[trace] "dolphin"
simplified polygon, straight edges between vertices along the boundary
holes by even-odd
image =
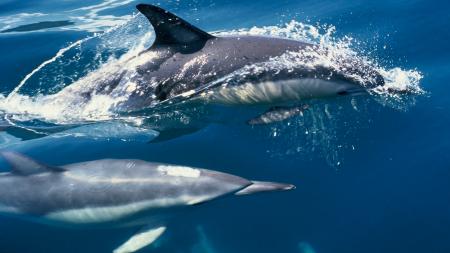
[[[178,213],[199,204],[213,200],[226,195],[242,195],[260,192],[295,189],[292,184],[252,181],[236,176],[216,171],[182,166],[148,162],[140,160],[118,159],[108,159],[89,161],[59,166],[49,166],[36,161],[31,158],[15,152],[3,152],[2,155],[11,166],[12,171],[0,174],[0,213],[50,225],[85,228],[141,227],[141,230],[114,250],[114,253],[134,252],[152,243],[165,232],[168,219]]]
[[[254,118],[250,119],[247,123],[249,125],[254,125],[269,124],[282,121],[294,116],[298,115],[303,116],[303,112],[309,108],[309,107],[306,103],[305,105],[295,106],[278,106],[270,108],[269,110],[262,114]]]
[[[294,40],[274,37],[237,35],[233,36],[218,36],[205,32],[172,13],[154,5],[138,4],[137,10],[148,19],[154,30],[155,40],[150,47],[138,53],[133,52],[103,66],[54,94],[45,97],[44,102],[54,106],[64,108],[61,112],[71,114],[79,108],[93,108],[100,107],[118,117],[127,116],[145,116],[145,123],[162,134],[153,142],[168,140],[194,132],[208,124],[211,119],[205,120],[205,110],[214,109],[210,104],[229,105],[248,105],[261,104],[271,109],[269,113],[261,114],[259,118],[266,118],[270,121],[276,121],[277,115],[284,119],[301,113],[296,106],[290,108],[286,106],[308,99],[366,93],[367,90],[384,85],[384,79],[373,66],[354,57],[339,60],[339,68],[323,65],[308,65],[308,60],[312,53],[326,58],[327,51],[318,45]],[[13,123],[9,120],[1,123],[0,129],[21,138],[37,138],[66,129],[71,126],[37,127],[33,124]],[[291,53],[304,54],[303,57],[291,59],[287,56]],[[296,61],[286,66],[278,64],[279,60],[283,62]],[[250,124],[254,123],[265,124],[264,121],[248,120]],[[192,120],[187,124],[184,116]],[[188,104],[180,102],[193,102]]]
[[[384,79],[374,68],[356,59],[343,60],[344,70],[338,70],[325,66],[308,67],[302,64],[293,64],[292,68],[283,69],[269,68],[257,68],[239,76],[239,71],[249,67],[264,63],[290,52],[320,52],[318,45],[289,39],[260,36],[215,36],[200,29],[168,11],[154,5],[140,4],[136,7],[149,21],[154,28],[155,40],[151,47],[122,63],[115,73],[109,73],[105,80],[92,80],[95,84],[81,94],[87,100],[93,96],[106,94],[116,98],[126,94],[127,99],[116,104],[114,110],[121,112],[132,112],[152,107],[165,101],[171,101],[175,98],[187,99],[193,97],[209,103],[228,104],[275,104],[311,98],[335,96],[359,93],[384,84]],[[67,91],[78,91],[69,85]],[[230,78],[234,73],[239,78]]]

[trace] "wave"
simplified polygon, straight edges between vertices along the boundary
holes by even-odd
[[[68,20],[72,26],[56,28],[58,30],[82,31],[93,32],[102,32],[116,26],[124,24],[134,17],[131,15],[114,15],[114,10],[121,7],[132,3],[135,0],[104,0],[97,4],[93,4],[88,6],[76,7],[72,5],[68,9],[66,4],[56,1],[52,3],[52,7],[53,11],[45,13],[41,12],[29,13],[25,12],[21,13],[16,13],[4,16],[0,16],[0,30],[8,30],[14,27],[24,26],[28,26],[29,24],[53,21],[58,20]],[[55,26],[49,26],[45,29],[51,28],[55,30]],[[37,31],[35,29],[26,31]]]

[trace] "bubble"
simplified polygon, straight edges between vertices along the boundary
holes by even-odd
[[[142,92],[132,80],[137,74],[136,67],[153,57],[158,56],[149,54],[136,60],[130,61],[151,45],[155,35],[148,31],[149,25],[147,20],[140,16],[135,16],[128,23],[113,28],[103,33],[98,33],[86,39],[73,43],[62,49],[52,58],[46,61],[30,73],[8,97],[0,97],[0,110],[8,114],[19,115],[22,120],[38,119],[60,124],[66,124],[76,122],[106,120],[120,116],[113,110],[119,103],[126,101],[131,92]],[[324,66],[344,73],[355,64],[367,65],[377,70],[383,77],[386,83],[383,87],[378,87],[372,90],[372,94],[382,98],[382,102],[411,93],[418,94],[424,93],[419,83],[423,76],[418,70],[408,70],[396,67],[390,69],[380,66],[375,58],[370,58],[362,52],[356,50],[355,40],[347,35],[341,38],[336,37],[336,27],[329,25],[309,25],[294,20],[281,26],[269,26],[245,28],[227,31],[212,32],[216,36],[249,35],[270,36],[297,40],[315,44],[314,49],[297,52],[289,52],[264,62],[248,65],[224,77],[218,78],[215,82],[204,84],[202,92],[188,92],[189,96],[201,93],[206,94],[208,88],[219,85],[227,86],[244,79],[249,75],[255,75],[269,71],[277,72],[288,71],[301,67],[314,69],[318,66]],[[102,83],[107,83],[124,69],[128,70],[125,77],[120,77],[121,93],[95,94],[87,98],[81,94],[88,94]],[[370,81],[371,76],[364,73],[351,73],[347,76],[364,83]],[[305,131],[312,134],[312,131]]]

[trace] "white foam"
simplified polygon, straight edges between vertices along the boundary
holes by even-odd
[[[411,93],[421,94],[425,92],[420,86],[420,80],[424,77],[419,71],[415,70],[405,70],[397,67],[392,69],[387,69],[379,68],[378,70],[385,79],[385,85],[373,89],[373,91],[382,94],[387,94],[396,95],[396,93],[392,93],[392,91],[402,92],[407,91]]]
[[[118,116],[114,111],[115,107],[122,102],[127,100],[132,93],[142,92],[134,80],[138,76],[137,67],[149,61],[158,55],[146,54],[138,54],[148,47],[153,39],[153,33],[146,32],[147,21],[139,16],[128,23],[90,39],[80,40],[59,51],[54,57],[44,62],[25,77],[7,98],[0,97],[0,110],[13,116],[13,120],[21,120],[38,118],[44,120],[63,124],[88,120],[90,121],[107,120]],[[375,67],[387,82],[385,86],[374,90],[375,94],[389,97],[394,92],[419,94],[423,91],[420,86],[421,74],[418,70],[405,70],[397,67],[392,69],[384,68],[377,64],[375,60],[367,57],[353,49],[353,41],[351,37],[338,38],[334,36],[335,28],[331,26],[316,26],[305,24],[296,21],[292,21],[282,26],[269,26],[218,32],[213,33],[220,36],[239,35],[262,35],[280,37],[310,42],[318,46],[313,50],[306,50],[299,52],[289,52],[265,62],[247,66],[209,85],[226,85],[242,78],[249,74],[255,74],[269,70],[291,70],[299,66],[313,69],[318,66],[324,66],[344,72],[353,63],[362,63]],[[82,45],[94,42],[98,43],[96,55],[86,66],[75,66],[80,69],[87,68],[91,71],[80,78],[78,72],[69,72],[75,67],[71,65],[65,69],[61,67],[66,60],[77,65],[77,59],[67,59],[65,55],[69,52],[75,53],[76,57],[83,57]],[[65,88],[53,95],[36,94],[32,95],[27,95],[19,93],[24,86],[31,85],[31,80],[37,75],[52,77],[40,82],[48,86],[48,81],[57,80],[54,86]],[[111,92],[109,95],[90,93],[98,83],[105,82],[122,72],[126,73],[117,87],[117,92]],[[103,60],[101,54],[112,51],[127,51],[118,57],[113,53],[109,53],[109,59]],[[82,10],[97,13],[106,5],[100,4]],[[68,78],[77,80],[68,86],[62,81]],[[180,96],[187,97],[196,94],[192,91],[187,91]],[[80,94],[85,92],[93,94],[89,99],[85,99]],[[364,78],[355,74],[351,78],[359,79]],[[116,0],[110,0],[115,4],[120,5]],[[149,85],[158,85],[150,80]],[[53,72],[51,67],[55,67],[57,71]],[[187,70],[190,64],[184,66]],[[205,59],[195,59],[201,61]]]
[[[30,96],[19,93],[22,87],[27,84],[28,80],[34,75],[63,56],[67,52],[92,39],[106,37],[105,40],[110,38],[106,35],[96,35],[78,41],[58,51],[55,56],[41,64],[23,79],[16,87],[6,98],[0,95],[0,110],[6,113],[21,116],[14,116],[13,119],[18,120],[24,120],[36,118],[57,123],[68,123],[84,121],[99,121],[111,119],[117,115],[110,110],[121,102],[125,101],[132,92],[136,91],[136,84],[130,81],[123,84],[125,92],[118,96],[92,93],[92,97],[86,101],[80,94],[95,87],[98,82],[104,81],[118,74],[125,70],[129,70],[128,76],[132,77],[135,73],[136,67],[150,60],[157,55],[148,54],[144,54],[138,57],[139,52],[145,49],[149,42],[152,38],[153,34],[149,32],[140,38],[136,44],[134,44],[130,50],[117,59],[112,58],[104,64],[100,66],[98,70],[91,72],[57,93],[52,95],[40,95]]]
[[[51,63],[56,61],[59,58],[66,52],[75,47],[92,38],[93,37],[87,37],[87,38],[79,40],[73,43],[72,43],[68,46],[59,50],[54,57],[50,58],[50,59],[45,61],[38,66],[37,68],[33,69],[33,71],[26,75],[24,79],[21,80],[21,81],[6,98],[7,103],[11,97],[17,94],[17,93],[22,87],[29,79],[31,77],[36,73],[42,69],[42,68]]]
[[[318,66],[324,66],[345,73],[347,68],[355,64],[370,66],[377,70],[383,77],[387,84],[383,87],[374,89],[377,93],[390,96],[394,92],[422,94],[423,90],[420,86],[420,81],[423,77],[419,70],[407,70],[396,67],[391,69],[380,66],[375,59],[367,57],[364,53],[356,50],[354,44],[358,44],[352,37],[346,36],[342,38],[335,37],[336,28],[333,26],[315,26],[298,22],[294,20],[282,26],[274,26],[254,27],[247,29],[240,29],[236,30],[215,32],[214,34],[219,36],[242,35],[268,36],[285,38],[297,40],[315,44],[316,48],[299,52],[288,52],[279,57],[275,57],[265,63],[252,65],[238,71],[235,75],[244,75],[251,72],[261,72],[268,69],[274,69],[278,70],[287,69],[291,69],[296,66],[308,67],[312,69]],[[361,81],[369,81],[361,79],[364,77],[354,74],[348,76]]]

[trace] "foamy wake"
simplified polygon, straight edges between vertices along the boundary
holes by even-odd
[[[380,87],[373,89],[374,93],[390,96],[398,96],[399,93],[406,93],[421,94],[424,92],[420,86],[420,81],[423,77],[421,73],[417,70],[408,70],[397,67],[389,69],[380,65],[377,60],[367,56],[363,50],[358,50],[354,49],[354,39],[350,37],[337,38],[334,36],[336,30],[334,26],[315,26],[298,22],[294,20],[281,27],[273,26],[256,27],[227,31],[221,31],[214,33],[219,36],[242,35],[258,35],[285,38],[302,41],[317,45],[317,48],[300,52],[289,52],[279,57],[272,58],[269,62],[247,66],[245,70],[240,70],[239,76],[248,71],[263,71],[267,69],[273,69],[277,70],[286,69],[292,69],[301,65],[305,67],[313,69],[317,66],[322,66],[331,68],[341,72],[345,72],[349,65],[355,64],[369,66],[377,70],[383,77],[385,81],[384,87]],[[363,77],[353,74],[353,78],[357,80]],[[371,81],[369,80],[358,80],[361,81]]]
[[[108,120],[117,116],[112,109],[121,102],[125,101],[134,90],[125,88],[123,93],[119,96],[115,95],[95,95],[88,100],[84,99],[78,95],[95,87],[96,83],[107,80],[116,72],[124,68],[131,69],[136,66],[127,66],[129,59],[135,57],[151,43],[152,35],[142,31],[147,31],[149,26],[144,18],[136,17],[126,24],[112,29],[100,35],[95,35],[93,39],[87,39],[76,42],[61,50],[52,58],[44,62],[29,74],[16,88],[13,92],[6,97],[0,97],[0,110],[7,114],[11,114],[15,120],[29,120],[34,118],[63,124],[84,121]],[[259,35],[281,37],[313,43],[317,45],[317,50],[301,52],[288,52],[282,56],[273,58],[269,61],[248,66],[224,78],[226,83],[250,73],[268,70],[289,70],[300,65],[311,68],[318,66],[326,66],[345,72],[351,59],[360,63],[374,67],[385,78],[386,86],[372,90],[374,94],[385,96],[399,96],[403,93],[410,93],[419,94],[423,93],[419,83],[423,76],[418,70],[405,70],[397,67],[390,69],[384,68],[378,64],[376,59],[365,56],[364,52],[356,51],[353,47],[353,39],[349,37],[335,38],[335,28],[331,26],[316,26],[305,24],[296,21],[292,21],[283,26],[269,26],[235,30],[214,32],[215,35],[223,36],[234,35]],[[36,88],[36,94],[20,94],[22,87],[30,85]],[[94,47],[95,56],[90,58],[86,56]],[[45,92],[55,90],[61,90],[53,95]],[[70,85],[63,82],[68,79],[74,80]],[[127,75],[133,75],[137,71],[130,71]],[[127,76],[127,80],[132,80],[134,76]],[[133,87],[134,83],[127,83],[128,87]],[[358,76],[352,76],[357,79],[364,77]]]
[[[0,111],[9,115],[9,119],[16,121],[24,121],[35,119],[61,124],[78,123],[88,121],[103,121],[117,117],[110,109],[127,99],[126,94],[122,96],[114,96],[95,94],[89,99],[84,99],[80,94],[93,88],[97,82],[105,81],[110,77],[116,75],[124,66],[126,62],[148,47],[152,40],[153,34],[142,27],[142,20],[135,17],[129,23],[114,27],[103,33],[99,33],[73,43],[59,50],[54,57],[42,63],[25,77],[7,97],[0,95]],[[30,84],[33,88],[32,94],[20,94],[21,88]],[[80,78],[80,69],[85,68],[91,71],[87,71]],[[63,82],[69,78],[74,81],[69,84]],[[90,56],[93,47],[96,55]],[[82,63],[74,66],[78,62]]]
[[[380,94],[395,96],[399,94],[395,92],[405,92],[417,94],[421,94],[425,92],[420,86],[420,80],[424,77],[419,71],[415,70],[405,70],[398,67],[390,69],[384,69],[379,67],[378,69],[379,73],[383,76],[385,81],[385,85],[377,88],[373,89],[373,91]]]

